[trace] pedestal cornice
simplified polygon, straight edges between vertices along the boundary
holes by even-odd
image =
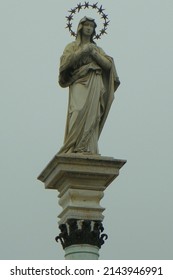
[[[104,187],[108,186],[119,174],[119,171],[126,162],[126,160],[116,159],[109,157],[105,157],[97,155],[83,155],[77,154],[60,154],[55,155],[53,159],[51,160],[38,177],[38,180],[42,181],[45,185],[45,188],[62,190],[64,188],[63,184],[65,175],[68,175],[71,179],[77,176],[82,179],[85,175],[85,180],[92,180],[91,186],[87,185],[88,189],[92,189],[92,185],[95,184],[99,185],[99,179],[104,181]]]

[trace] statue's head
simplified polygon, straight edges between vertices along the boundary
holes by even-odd
[[[77,40],[78,40],[82,41],[81,40],[82,33],[85,27],[86,25],[87,27],[87,24],[91,26],[92,26],[92,30],[93,30],[91,35],[90,40],[93,44],[94,43],[93,38],[95,36],[96,32],[96,28],[97,26],[94,19],[89,17],[85,17],[87,16],[83,17],[80,21],[78,25],[77,32]]]

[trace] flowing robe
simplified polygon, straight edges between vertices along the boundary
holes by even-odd
[[[69,87],[69,101],[67,115],[66,127],[63,147],[60,149],[59,153],[69,153],[82,152],[80,153],[88,152],[94,154],[98,154],[98,140],[114,98],[114,93],[120,83],[116,71],[113,59],[105,54],[101,48],[95,46],[100,55],[108,59],[111,63],[111,68],[107,70],[102,69],[93,59],[90,55],[82,55],[80,59],[73,64],[75,52],[80,49],[80,45],[76,41],[67,45],[61,58],[60,63],[59,84],[63,87]]]

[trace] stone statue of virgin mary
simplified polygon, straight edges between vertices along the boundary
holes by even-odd
[[[96,33],[96,24],[94,19],[85,17],[80,20],[77,30],[76,40],[67,45],[60,60],[59,79],[59,83],[61,87],[69,87],[69,99],[64,144],[58,154],[65,153],[99,154],[98,145],[98,140],[109,112],[114,97],[114,93],[120,84],[115,67],[113,59],[104,52],[101,48],[97,46],[93,39]]]

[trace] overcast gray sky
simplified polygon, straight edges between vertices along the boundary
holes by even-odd
[[[107,35],[101,40],[97,42],[106,52],[114,58],[121,83],[99,142],[101,155],[127,160],[127,164],[123,167],[118,178],[109,186],[101,203],[106,209],[104,223],[105,231],[110,237],[100,251],[100,259],[173,259],[173,174],[172,170],[173,156],[173,92],[172,88],[173,54],[173,0],[107,0],[98,2],[103,5],[111,21]],[[1,4],[0,17],[0,68],[1,72],[0,92],[1,98],[0,107],[0,146],[1,150],[0,163],[1,192],[0,199],[0,259],[63,259],[64,254],[60,244],[56,244],[54,238],[59,232],[57,224],[57,217],[61,210],[58,204],[56,191],[45,190],[43,184],[36,179],[42,170],[62,146],[64,134],[68,95],[68,90],[60,88],[57,82],[59,59],[65,46],[73,40],[65,28],[67,11],[81,1],[36,0],[0,0]],[[77,24],[81,14],[74,19],[74,29]],[[86,15],[92,15],[88,9]],[[96,19],[101,24],[97,14]]]

